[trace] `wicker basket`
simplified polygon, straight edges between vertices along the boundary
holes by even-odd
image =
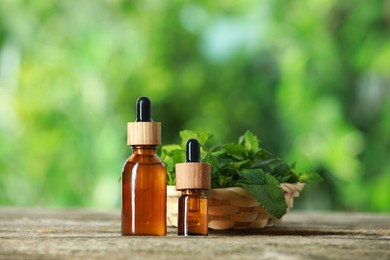
[[[276,219],[270,216],[268,212],[248,193],[243,188],[237,187],[232,187],[228,188],[212,189],[208,192],[209,206],[208,210],[209,220],[208,227],[215,230],[240,229],[248,229],[250,228],[257,229],[271,226],[276,223],[280,223],[282,219]],[[175,186],[167,186],[167,224],[171,226],[177,226],[178,206],[178,198],[180,197],[181,193],[175,189]],[[288,208],[287,210],[293,207],[293,198],[298,197],[304,186],[303,183],[290,184],[288,183],[282,183],[281,186],[284,191],[284,193]]]

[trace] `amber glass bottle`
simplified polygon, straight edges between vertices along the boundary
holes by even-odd
[[[208,235],[208,203],[207,198],[205,194],[205,190],[185,189],[187,190],[182,190],[182,194],[179,200],[178,208],[179,208],[178,215],[178,235]]]
[[[133,152],[132,156],[128,159],[124,166],[122,174],[122,235],[166,235],[166,170],[161,160],[156,153],[157,144],[160,144],[160,123],[151,122],[151,103],[149,99],[145,97],[141,97],[137,102],[137,122],[128,123],[128,144],[132,146]]]
[[[186,148],[186,163],[176,164],[176,189],[181,190],[182,194],[178,203],[178,235],[182,235],[186,236],[193,235],[199,235],[208,236],[208,201],[205,193],[210,187],[210,164],[200,162],[200,147],[199,142],[195,139],[191,139],[187,141]]]

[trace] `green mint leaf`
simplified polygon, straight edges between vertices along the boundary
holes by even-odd
[[[181,163],[185,161],[185,151],[178,145],[163,145],[161,149],[160,157],[162,160],[166,168],[167,174],[167,184],[170,185],[175,185],[176,178],[175,175],[175,166],[177,163]]]
[[[201,146],[206,146],[204,147],[209,148],[217,145],[217,143],[213,137],[213,135],[206,132],[207,131],[202,130],[198,132],[193,131],[189,130],[184,130],[179,132],[179,134],[182,139],[182,144],[181,144],[183,148],[185,147],[186,143],[189,139],[194,138],[198,140]]]
[[[220,186],[219,187],[218,174],[219,174],[216,170],[212,170],[211,173],[211,188],[219,188]]]
[[[241,135],[243,136],[240,136],[238,140],[238,144],[244,146],[245,139],[245,135]]]
[[[157,155],[161,158],[162,152],[162,147],[163,146],[159,145],[156,150]]]
[[[175,183],[175,172],[173,160],[170,156],[169,158],[165,158],[165,160],[163,160],[163,162],[165,166],[167,174],[167,181],[168,185],[174,185]]]
[[[212,134],[210,134],[203,130],[202,130],[197,133],[196,134],[197,137],[196,137],[200,144],[205,146],[207,147],[211,147],[209,146],[215,143],[211,142],[214,140]]]
[[[169,153],[170,152],[177,150],[181,150],[183,148],[180,145],[172,144],[168,145],[159,146],[161,147],[160,151],[161,149],[161,152],[164,150]],[[158,153],[161,155],[163,153]]]
[[[266,179],[265,178],[265,174],[262,169],[244,169],[239,171],[238,170],[238,175],[243,178],[248,182],[248,184],[256,185],[260,185],[265,184]]]
[[[229,155],[238,160],[242,160],[243,158],[243,154],[245,153],[245,149],[243,146],[236,144],[230,143],[228,144],[227,144],[223,147],[225,152]]]
[[[228,165],[237,170],[241,168],[247,168],[245,167],[249,162],[250,164],[250,160],[244,160],[240,161],[232,162],[228,163]]]
[[[221,168],[231,165],[229,164],[235,162],[239,161],[228,154],[226,153],[221,153],[217,155],[213,155],[213,156],[218,164],[219,168]]]
[[[186,157],[185,151],[181,149],[176,149],[178,150],[173,150],[168,153],[168,154],[173,160],[173,162],[174,164],[181,163],[185,162],[185,155]]]
[[[286,212],[287,205],[285,200],[283,191],[281,187],[277,185],[273,184],[266,184],[264,185],[244,185],[243,188],[248,192],[258,201],[261,206],[265,208],[270,215],[276,218],[281,218]]]
[[[277,179],[273,176],[267,173],[265,175],[266,184],[270,184],[279,185],[279,183]]]
[[[163,148],[162,148],[160,157],[163,162],[166,169],[167,175],[167,184],[170,185],[174,185],[171,183],[173,183],[175,178],[174,177],[175,173],[174,172],[174,163],[172,158],[167,151]]]
[[[254,155],[254,158],[258,160],[264,160],[272,158],[272,153],[271,153],[268,151],[264,149],[260,148],[259,149]]]
[[[192,138],[196,138],[196,140],[198,136],[197,135],[195,131],[187,130],[183,130],[182,132],[181,130],[179,134],[182,139],[182,141],[181,146],[185,149],[187,141]]]
[[[275,166],[273,168],[273,175],[276,176],[288,176],[291,172],[290,168],[288,164],[279,159],[280,160],[276,161]]]
[[[314,184],[319,183],[323,181],[323,179],[318,173],[308,172],[303,172],[305,173],[299,173],[298,175],[297,173],[299,182]]]
[[[296,168],[296,162],[293,162],[290,166],[290,167],[294,172]]]
[[[264,166],[269,165],[275,161],[279,159],[276,158],[273,158],[264,160],[255,159],[253,162],[251,166],[253,168],[263,167]]]
[[[286,212],[287,205],[285,200],[284,195],[283,189],[279,185],[279,183],[277,179],[269,174],[265,174],[265,185],[244,185],[243,188],[253,196],[261,205],[261,206],[265,208],[269,214],[276,218],[281,218]]]
[[[289,181],[291,177],[292,176],[286,176],[282,177],[280,176],[276,176],[276,177],[279,182],[280,183],[284,183],[289,182],[287,183],[291,183],[293,182]]]
[[[234,185],[232,185],[233,183],[233,177],[231,176],[227,176],[219,175],[218,178],[218,187],[224,188],[226,187],[230,187]]]
[[[240,137],[239,142],[240,143],[242,143],[245,148],[250,151],[254,152],[258,152],[259,148],[259,144],[260,144],[259,140],[256,135],[249,131],[246,131],[244,135],[244,137]]]

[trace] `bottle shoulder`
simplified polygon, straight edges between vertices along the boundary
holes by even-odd
[[[159,157],[155,154],[133,154],[127,159],[126,163],[130,163],[149,164],[162,164],[163,166],[163,163],[160,157]]]
[[[132,172],[133,168],[136,167],[140,169],[145,168],[151,168],[155,169],[153,171],[161,172],[166,173],[166,169],[165,166],[160,158],[156,155],[155,156],[151,155],[134,155],[134,154],[128,158],[125,162],[122,169],[122,174],[124,174]]]

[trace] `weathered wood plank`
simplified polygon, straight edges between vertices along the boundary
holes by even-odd
[[[39,259],[56,258],[71,259],[91,258],[130,259],[145,258],[171,259],[198,257],[196,258],[233,259],[310,259],[314,258],[331,259],[390,259],[390,214],[381,214],[310,212],[291,212],[286,216],[283,224],[263,230],[213,232],[207,237],[177,237],[175,228],[168,228],[168,237],[121,237],[119,232],[120,226],[120,216],[119,211],[105,212],[82,210],[14,209],[0,208],[0,259]]]

